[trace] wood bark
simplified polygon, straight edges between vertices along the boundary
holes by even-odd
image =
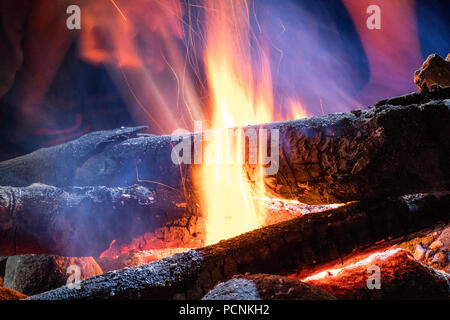
[[[188,247],[201,247],[204,239],[204,217],[193,208],[186,208],[182,195],[170,192],[156,194],[144,187],[136,185],[127,188],[85,187],[58,188],[44,185],[35,184],[29,187],[0,187],[0,233],[2,237],[0,244],[0,255],[10,255],[31,253],[36,254],[42,253],[75,256],[98,255],[109,247],[108,257],[122,254],[122,249],[138,251],[152,249]],[[275,201],[263,202],[267,210],[266,223],[268,225],[305,215],[309,215],[330,209],[330,206],[306,205],[297,205]]]
[[[147,128],[145,127],[135,127],[133,128],[123,128],[105,131],[92,132],[72,141],[52,147],[40,149],[27,155],[5,161],[0,163],[0,185],[5,186],[27,186],[33,183],[43,183],[48,185],[61,186],[70,186],[74,185],[74,178],[78,169],[89,159],[96,154],[105,151],[108,145],[116,144],[133,137],[136,137],[137,133]]]
[[[201,299],[206,300],[276,300],[280,299],[311,300],[319,299],[370,300],[388,300],[392,299],[399,300],[405,299],[410,300],[448,300],[450,291],[450,278],[447,274],[438,272],[432,268],[423,265],[413,257],[409,251],[398,248],[372,254],[367,258],[347,267],[333,270],[328,270],[304,279],[265,274],[238,275],[227,281],[219,284]]]
[[[164,299],[181,298],[196,299],[201,297],[217,283],[230,279],[233,275],[249,273],[289,274],[303,270],[305,276],[315,273],[328,263],[343,261],[346,257],[359,253],[379,249],[403,240],[408,237],[433,227],[440,223],[447,224],[450,216],[450,194],[417,195],[377,201],[363,201],[327,211],[308,215],[246,233],[210,246],[177,254],[149,264],[123,270],[111,272],[84,280],[80,290],[72,290],[62,287],[30,298],[33,299]]]
[[[54,254],[68,256],[97,256],[108,248],[107,257],[113,259],[125,251],[140,251],[152,249],[169,249],[201,247],[205,240],[204,217],[197,206],[189,206],[185,201],[183,194],[172,189],[153,191],[144,186],[136,185],[123,188],[111,188],[98,186],[90,187],[72,187],[60,188],[39,184],[34,184],[28,187],[0,187],[0,235],[3,239],[0,243],[0,255],[33,254]],[[327,210],[329,206],[285,204],[279,201],[268,202],[260,200],[267,209],[266,225],[287,220],[305,214]]]
[[[40,184],[34,184],[28,187],[0,187],[0,255],[13,255],[31,253],[44,253],[68,256],[97,256],[109,246],[114,239],[118,243],[128,243],[147,232],[152,232],[166,226],[178,224],[178,227],[183,228],[190,239],[179,239],[191,245],[199,238],[193,235],[201,225],[198,220],[202,216],[185,205],[183,195],[172,191],[155,193],[143,186],[136,185],[123,188],[91,187],[69,187],[64,189]]]
[[[245,127],[246,132],[250,129],[278,129],[280,134],[279,155],[279,169],[276,174],[265,176],[264,181],[268,193],[279,198],[294,199],[311,204],[334,203],[415,193],[448,190],[450,186],[450,105],[450,88],[433,92],[408,95],[382,101],[368,109],[291,121],[267,124],[261,126]],[[188,136],[193,141],[199,134],[187,136],[136,136],[143,127],[119,129],[111,132],[92,133],[61,146],[39,150],[31,154],[0,163],[0,184],[14,186],[24,186],[37,182],[58,186],[83,185],[125,186],[140,183],[153,190],[175,189],[183,193],[187,203],[195,204],[199,202],[193,183],[192,174],[200,165],[174,164],[171,159],[172,146]],[[259,172],[256,165],[246,164],[245,172],[250,181],[256,181]]]

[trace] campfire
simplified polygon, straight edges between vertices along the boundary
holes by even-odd
[[[316,99],[312,108],[309,104],[315,97],[319,76],[314,74],[304,88],[281,87],[279,69],[274,68],[273,50],[279,51],[279,67],[284,55],[270,37],[272,22],[262,8],[244,1],[205,1],[200,5],[185,5],[174,0],[163,4],[150,2],[152,21],[142,20],[142,11],[117,1],[89,2],[81,6],[85,13],[80,33],[80,56],[90,63],[108,65],[119,80],[119,88],[148,119],[148,125],[118,127],[80,133],[79,137],[0,162],[0,299],[23,298],[43,300],[98,299],[449,299],[450,284],[450,192],[450,53],[445,59],[433,53],[414,74],[406,74],[417,87],[417,92],[392,97],[389,90],[381,93],[385,99],[369,106],[361,104],[377,96],[368,90],[359,102],[332,86],[321,88],[327,101]],[[162,91],[167,74],[156,83],[154,73],[141,71],[147,66],[168,71],[176,82],[176,99]],[[143,41],[147,56],[130,40],[138,21],[144,23],[150,34]],[[111,34],[114,51],[100,46],[99,31],[116,25],[118,31]],[[334,100],[357,107],[339,112],[328,105]],[[356,19],[359,5],[344,1],[349,14]],[[302,58],[311,58],[311,48],[304,48],[297,62],[308,68]],[[394,70],[399,74],[411,67],[407,58]],[[146,103],[158,106],[159,113],[154,115],[146,109]],[[175,39],[182,39],[187,52],[182,56]],[[144,103],[139,99],[147,89],[152,97]],[[149,45],[160,40],[160,51]],[[362,44],[367,44],[364,31],[360,31]],[[376,69],[370,81],[379,81]],[[291,27],[280,22],[283,33]],[[181,18],[187,10],[189,19]],[[300,34],[309,41],[310,34]]]

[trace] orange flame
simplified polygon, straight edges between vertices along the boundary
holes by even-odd
[[[289,106],[291,114],[290,113],[291,119],[302,119],[308,117],[308,113],[307,110],[303,104],[298,100],[290,100],[289,102]]]
[[[261,47],[251,47],[250,35],[249,10],[246,0],[231,1],[207,1],[206,12],[206,51],[204,55],[209,89],[212,96],[212,128],[230,128],[273,121],[272,80],[268,55]],[[253,196],[265,196],[261,194],[255,194],[248,180],[243,173],[241,159],[241,149],[243,142],[243,132],[239,130],[232,160],[229,154],[230,147],[229,130],[220,130],[208,146],[213,156],[213,160],[202,166],[200,174],[200,183],[199,187],[207,217],[206,226],[206,243],[210,244],[254,229],[264,224],[265,210],[263,206],[253,201]],[[257,51],[259,59],[255,60],[252,56],[252,50]],[[258,77],[254,76],[257,70],[262,75]],[[262,181],[257,181],[258,186],[262,187]]]
[[[272,103],[270,80],[270,74],[267,58],[261,59],[260,68],[264,70],[267,81],[257,82],[253,77],[251,54],[249,35],[250,29],[247,3],[243,1],[232,2],[224,1],[207,1],[206,16],[206,50],[204,57],[207,72],[208,86],[212,96],[212,128],[227,128],[271,121]],[[234,149],[234,155],[230,158],[227,150],[230,150],[230,139],[227,139],[230,130],[215,131],[215,135],[208,147],[209,153],[209,163],[203,164],[200,173],[200,183],[199,187],[206,210],[206,243],[210,244],[254,229],[264,224],[264,209],[251,200],[251,188],[248,181],[243,175],[241,160],[242,131],[238,133],[238,142]]]

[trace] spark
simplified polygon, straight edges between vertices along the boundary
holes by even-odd
[[[325,115],[323,103],[322,99],[318,100],[320,101],[320,104],[322,115]]]
[[[142,103],[135,93],[130,83],[129,82],[128,78],[125,73],[121,68],[120,70],[121,72],[124,80],[131,94],[141,109],[147,116],[158,128],[163,134],[164,132],[164,130],[163,129],[156,120]]]
[[[137,182],[141,182],[152,183],[163,186],[169,188],[173,190],[177,190],[176,189],[170,186],[163,183],[151,180],[144,180],[139,178],[139,175],[137,165],[136,166],[136,178]]]
[[[124,20],[125,21],[127,21],[127,17],[124,14],[120,8],[116,3],[114,0],[110,0],[111,2],[117,10]]]

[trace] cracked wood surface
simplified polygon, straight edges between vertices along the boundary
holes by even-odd
[[[34,184],[28,187],[0,187],[0,255],[48,253],[69,256],[97,256],[107,248],[114,239],[117,243],[127,243],[147,232],[153,232],[175,224],[179,227],[185,229],[185,235],[194,233],[203,225],[198,221],[202,216],[185,206],[179,206],[184,200],[183,195],[172,191],[155,193],[143,186],[135,185],[123,188],[91,187],[69,187],[64,189],[40,184]],[[185,243],[195,242],[196,238],[192,236],[187,239],[179,239]]]
[[[276,174],[263,177],[268,194],[279,198],[294,199],[311,204],[333,203],[414,193],[448,190],[450,186],[450,88],[419,94],[415,93],[381,101],[369,109],[262,125],[266,129],[280,129],[280,148],[279,169]],[[30,154],[0,163],[0,185],[25,186],[37,182],[59,186],[73,186],[102,185],[116,187],[139,183],[153,190],[175,189],[183,193],[186,201],[194,206],[198,201],[198,196],[193,187],[192,173],[200,165],[174,164],[171,159],[172,146],[185,136],[138,136],[137,132],[145,128],[139,127],[89,134],[71,142],[51,148],[42,149]],[[258,172],[256,165],[245,164],[245,171],[250,181],[256,181]],[[258,129],[259,125],[243,129]]]

